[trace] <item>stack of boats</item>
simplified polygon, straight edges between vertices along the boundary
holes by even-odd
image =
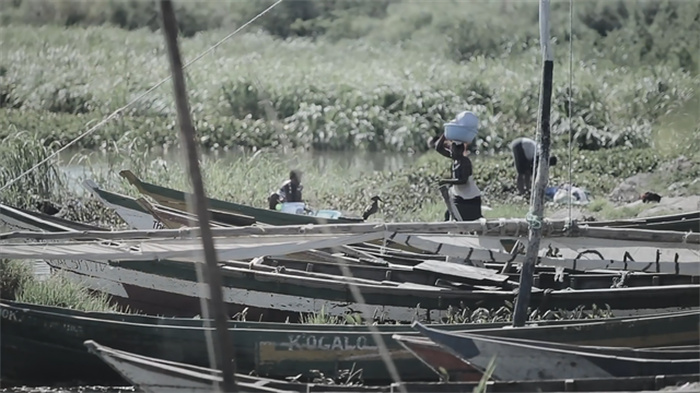
[[[216,246],[237,371],[237,381],[242,391],[471,391],[483,378],[489,391],[545,391],[656,390],[669,385],[698,381],[700,302],[700,212],[630,220],[578,223],[545,220],[530,302],[530,314],[538,320],[518,329],[492,319],[509,315],[518,293],[520,271],[528,244],[528,221],[513,219],[428,223],[372,223],[348,216],[335,218],[285,213],[210,198],[212,230]],[[202,314],[199,296],[209,292],[198,279],[197,264],[205,261],[195,217],[186,211],[187,194],[143,181],[127,170],[120,173],[144,196],[138,199],[105,190],[90,180],[83,183],[93,196],[115,212],[133,229],[115,231],[0,204],[0,221],[15,232],[0,234],[0,259],[43,260],[55,270],[129,308],[132,313],[97,313],[2,300],[1,372],[3,384],[116,384],[126,381],[149,391],[208,391],[222,378],[219,371],[210,369],[206,341],[209,322],[196,317]],[[361,378],[363,385],[311,383],[315,374],[337,379],[343,373]],[[350,322],[343,324],[302,324],[311,316]],[[550,320],[555,314],[577,312],[580,319]],[[584,319],[596,310],[605,310],[606,318]]]

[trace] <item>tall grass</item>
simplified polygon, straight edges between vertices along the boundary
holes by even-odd
[[[10,127],[11,135],[3,139],[0,145],[0,185],[5,185],[14,180],[28,170],[47,158],[53,151],[53,147],[48,145],[35,134],[27,132],[17,132],[16,128]],[[63,187],[63,179],[54,162],[49,161],[41,165],[4,190],[0,192],[0,200],[12,200],[18,207],[32,207],[38,202],[45,199],[56,199],[57,191]]]
[[[109,296],[102,293],[93,294],[81,285],[65,278],[60,274],[55,274],[43,280],[36,279],[29,264],[25,261],[7,260],[0,260],[0,282],[1,298],[21,302],[68,308],[85,311],[120,312],[128,311],[117,306],[110,304]]]
[[[13,261],[4,259],[0,259],[0,298],[4,299],[15,300],[17,292],[23,288],[27,282],[33,281],[33,273],[30,265],[23,261]]]

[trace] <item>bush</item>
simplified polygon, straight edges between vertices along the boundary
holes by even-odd
[[[530,49],[508,59],[477,58],[463,65],[439,58],[426,58],[421,51],[359,42],[328,43],[297,39],[283,43],[261,34],[247,34],[217,51],[218,61],[203,60],[188,70],[188,86],[193,115],[202,144],[207,148],[242,146],[257,148],[281,146],[339,150],[426,151],[426,138],[441,132],[442,124],[464,109],[471,109],[481,116],[479,147],[484,152],[499,152],[514,137],[534,134],[537,118],[540,67],[538,51]],[[114,29],[63,30],[45,27],[31,33],[47,37],[43,44],[25,38],[31,36],[26,28],[14,27],[1,30],[8,38],[9,61],[0,79],[4,108],[0,108],[0,130],[25,130],[49,142],[65,143],[131,99],[168,73],[167,63],[150,53],[162,53],[160,38],[144,31],[128,33]],[[643,147],[649,145],[651,128],[658,119],[688,101],[700,80],[663,65],[630,69],[589,62],[577,64],[573,92],[573,120],[576,147],[591,150],[616,146]],[[114,142],[129,143],[135,138],[151,146],[176,145],[178,136],[171,91],[164,86],[133,106],[121,117],[80,142],[83,147],[105,148]],[[556,144],[568,141],[568,74],[556,71],[555,76],[552,121]],[[183,42],[183,52],[190,56],[218,39],[214,34],[202,34]],[[49,56],[39,48],[45,44],[53,48]],[[127,40],[132,44],[125,48],[122,43]]]

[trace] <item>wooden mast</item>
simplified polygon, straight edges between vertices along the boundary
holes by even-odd
[[[185,150],[189,174],[193,188],[192,198],[188,200],[188,210],[197,215],[206,262],[203,266],[203,276],[209,287],[209,308],[213,311],[215,326],[215,338],[213,348],[217,365],[212,366],[221,370],[223,378],[223,392],[237,392],[235,381],[235,367],[231,351],[233,347],[228,335],[226,311],[223,300],[222,280],[219,273],[218,260],[209,222],[208,202],[205,193],[199,165],[197,147],[195,141],[195,133],[189,110],[185,81],[182,70],[183,66],[180,55],[177,39],[178,30],[171,0],[160,0],[160,6],[162,15],[163,29],[169,56],[178,121],[180,126],[180,138]],[[215,382],[215,388],[220,391],[222,387]]]
[[[528,216],[530,225],[529,234],[529,244],[526,254],[526,260],[521,270],[519,291],[516,301],[513,320],[513,325],[517,327],[524,325],[527,319],[527,310],[529,306],[535,264],[538,254],[541,236],[544,207],[544,193],[548,180],[550,148],[550,117],[553,71],[553,55],[550,43],[550,0],[539,0],[540,39],[543,55],[543,70],[542,87],[539,106],[540,119],[540,134],[539,147],[536,157],[539,153],[539,158],[531,210]]]

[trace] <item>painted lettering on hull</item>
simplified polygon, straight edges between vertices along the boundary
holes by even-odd
[[[65,332],[74,334],[80,336],[84,334],[83,326],[68,324],[70,323],[58,322],[44,322],[44,328],[51,329],[61,330]]]
[[[373,350],[377,350],[376,346],[368,343],[367,337],[363,336],[354,337],[344,336],[321,336],[306,334],[290,334],[288,342],[279,344],[280,347],[285,348],[290,351],[307,350],[330,350],[334,351]]]
[[[12,310],[2,309],[0,312],[0,317],[3,319],[10,321],[20,322],[22,320],[17,316],[17,312],[16,310]]]
[[[270,341],[260,342],[258,350],[260,364],[274,364],[283,361],[306,361],[310,362],[343,361],[377,361],[381,360],[378,349],[369,336],[362,335],[356,336],[333,335],[297,334],[289,334],[286,341],[278,342]],[[393,348],[389,351],[394,359],[413,356],[404,349]]]

